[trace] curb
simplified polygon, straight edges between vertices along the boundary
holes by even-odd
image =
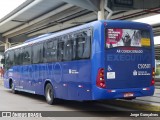
[[[103,103],[108,104],[119,106],[129,108],[146,111],[160,111],[160,106],[153,105],[144,103],[138,103],[138,101],[134,101],[120,100],[113,100],[111,101],[102,101]]]

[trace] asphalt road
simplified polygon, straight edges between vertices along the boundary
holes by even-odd
[[[6,89],[2,86],[0,86],[0,111],[53,111],[53,115],[55,111],[65,111],[67,113],[75,115],[75,111],[78,111],[79,115],[80,116],[74,117],[66,117],[65,116],[63,112],[58,113],[63,115],[64,117],[56,117],[36,118],[30,118],[29,119],[30,120],[36,120],[34,119],[41,120],[85,120],[108,120],[106,119],[113,120],[121,120],[121,119],[125,120],[129,120],[136,119],[134,118],[136,117],[116,117],[116,113],[119,111],[130,111],[132,112],[134,110],[123,108],[122,108],[115,106],[108,105],[97,102],[93,102],[87,103],[89,102],[68,101],[62,100],[56,105],[48,105],[46,102],[44,97],[42,96],[29,94],[25,93],[13,94],[10,90]],[[90,111],[94,111],[92,110],[102,111],[106,111],[98,114],[90,112]],[[12,120],[19,120],[17,119],[23,120],[20,118],[12,118]],[[148,119],[153,119],[155,120],[157,118],[145,118],[145,120]],[[8,118],[0,118],[0,119],[4,120],[8,120]],[[106,117],[107,114],[113,117]],[[68,111],[74,111],[74,113],[70,112]],[[27,118],[23,118],[23,119],[24,120],[29,118]],[[141,118],[136,118],[137,119],[143,119]],[[111,112],[106,112],[109,111]],[[85,117],[88,116],[90,117]],[[104,116],[105,116],[105,117],[101,117]]]

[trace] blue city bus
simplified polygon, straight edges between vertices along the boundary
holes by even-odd
[[[93,100],[118,99],[133,99],[137,97],[153,95],[154,91],[154,61],[154,48],[152,27],[150,25],[142,23],[123,21],[101,20],[103,21],[96,21],[62,31],[48,34],[25,41],[23,44],[10,48],[5,51],[5,63],[4,86],[12,90],[13,93],[21,91],[45,96],[47,103],[52,104],[56,103],[57,99],[74,100],[82,101]]]

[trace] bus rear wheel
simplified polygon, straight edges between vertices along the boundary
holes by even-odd
[[[47,103],[51,105],[56,103],[56,100],[54,96],[55,96],[54,93],[53,86],[49,83],[48,83],[45,88],[45,96]]]

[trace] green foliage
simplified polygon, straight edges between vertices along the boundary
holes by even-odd
[[[155,75],[158,76],[160,75],[160,68],[157,68],[156,71]]]

